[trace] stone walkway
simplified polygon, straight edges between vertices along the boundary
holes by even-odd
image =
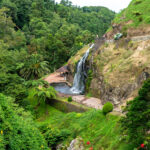
[[[82,104],[89,107],[97,109],[102,109],[103,106],[100,99],[92,97],[88,98],[87,98],[83,95],[78,95],[76,96],[72,96],[73,101],[77,102],[78,103]]]
[[[44,80],[48,82],[49,84],[54,83],[59,83],[66,82],[65,78],[61,76],[60,77],[60,73],[55,72],[47,76]]]

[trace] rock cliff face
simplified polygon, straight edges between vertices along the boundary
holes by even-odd
[[[89,64],[90,68],[93,72],[93,78],[91,82],[89,90],[92,94],[94,97],[94,95],[99,97],[102,101],[104,103],[107,101],[111,101],[116,105],[121,103],[122,101],[132,97],[136,96],[138,91],[142,84],[146,79],[150,77],[150,67],[149,69],[150,63],[150,40],[137,42],[127,41],[126,39],[122,39],[122,40],[109,44],[108,43],[101,46],[89,57]]]

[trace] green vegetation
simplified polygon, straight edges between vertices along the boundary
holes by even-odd
[[[150,126],[149,118],[150,114],[150,79],[146,81],[143,86],[139,91],[139,96],[134,99],[133,101],[129,102],[125,110],[127,113],[125,117],[121,119],[121,121],[123,129],[125,136],[126,134],[128,135],[127,138],[128,140],[133,142],[137,147],[141,144],[144,143],[146,144],[147,149],[150,149],[150,136],[149,132]]]
[[[68,102],[72,102],[72,97],[68,97]]]
[[[110,102],[106,102],[108,103],[105,103],[102,110],[105,115],[110,112],[113,111],[113,104]]]
[[[94,110],[94,109],[89,111],[85,113],[71,113],[65,114],[57,110],[52,107],[49,107],[49,112],[51,115],[45,120],[41,122],[39,121],[37,122],[39,125],[42,133],[47,136],[48,131],[50,133],[48,136],[50,143],[55,145],[61,143],[63,143],[62,144],[65,150],[67,146],[68,147],[71,141],[72,140],[78,137],[82,137],[84,146],[85,146],[85,149],[89,149],[89,147],[93,147],[96,150],[103,150],[101,149],[110,150],[133,150],[133,147],[129,142],[128,145],[121,135],[120,130],[121,128],[118,122],[120,119],[120,117],[111,115],[107,115],[107,117],[100,111]],[[87,141],[90,141],[91,145],[86,145]],[[43,116],[40,117],[43,118]]]
[[[53,108],[50,102],[58,97],[54,88],[49,85],[46,81],[42,80],[42,77],[57,69],[69,60],[76,64],[88,48],[88,44],[94,41],[97,34],[100,38],[108,28],[115,14],[115,13],[104,7],[85,7],[81,8],[73,5],[67,0],[62,0],[59,5],[53,0],[0,0],[0,90],[0,150],[8,149],[9,150],[49,150],[54,148],[61,143],[64,150],[67,148],[72,140],[78,137],[82,138],[85,149],[92,147],[96,150],[133,150],[134,147],[139,147],[142,143],[148,146],[144,148],[149,149],[150,138],[149,134],[150,124],[149,120],[150,114],[149,115],[150,84],[150,80],[147,81],[139,92],[139,96],[129,103],[126,109],[128,114],[120,120],[121,116],[115,116],[107,113],[113,111],[113,105],[109,102],[104,105],[103,111],[87,108],[72,101],[72,97],[61,99],[65,104],[57,102],[56,107],[61,108],[62,112],[58,109]],[[102,54],[106,56],[101,56],[96,52],[97,57],[94,60],[94,65],[100,67],[97,71],[105,69],[107,75],[113,74],[114,71],[118,71],[117,74],[121,75],[121,71],[128,71],[129,63],[131,66],[132,60],[127,59],[135,52],[132,49],[127,52],[123,49],[117,52],[107,50]],[[129,8],[122,11],[114,21],[121,23],[120,17],[125,14],[125,21],[133,20],[132,26],[137,26],[143,23],[150,23],[150,18],[148,14],[149,7],[148,0],[133,0],[129,6]],[[89,69],[86,84],[87,95],[91,96],[89,89],[91,82],[94,77],[93,71]],[[79,106],[78,112],[84,107],[87,112],[82,109],[81,113],[72,112],[70,113],[64,113],[67,107],[72,104]],[[124,35],[126,35],[127,26],[122,29]],[[110,44],[105,44],[105,49],[109,48]],[[138,53],[141,54],[147,52],[143,51]],[[77,51],[83,47],[80,53]],[[136,68],[132,68],[137,74]],[[87,145],[87,141],[90,141],[90,145]],[[105,81],[110,82],[106,77]],[[132,48],[133,43],[129,44]],[[116,59],[120,60],[117,64]],[[101,62],[100,66],[97,61]],[[73,57],[76,53],[77,57]],[[121,61],[120,57],[124,58]],[[110,79],[113,80],[113,75]],[[147,60],[149,60],[147,54]]]
[[[85,7],[81,8],[74,6],[67,0],[62,0],[60,4],[58,4],[53,0],[22,0],[21,2],[18,0],[8,0],[6,1],[2,0],[0,3],[0,25],[1,31],[0,36],[0,40],[7,44],[7,49],[12,50],[18,50],[22,51],[23,49],[28,52],[27,55],[27,61],[22,63],[21,70],[20,74],[26,79],[30,79],[33,78],[33,74],[35,74],[36,78],[40,77],[45,73],[49,71],[54,71],[68,61],[69,58],[75,54],[81,48],[86,44],[90,43],[95,39],[96,35],[102,36],[110,25],[111,21],[114,17],[115,13],[104,7]]]
[[[38,79],[51,71],[49,71],[48,62],[43,60],[40,55],[36,54],[33,54],[29,56],[25,61],[20,70],[20,75],[24,78],[28,80],[31,79]]]
[[[49,88],[42,87],[38,87],[34,89],[31,89],[34,91],[33,98],[37,99],[38,101],[38,105],[40,105],[43,101],[46,102],[46,99],[55,99],[56,97],[57,92],[55,90],[53,87],[47,87]]]
[[[89,87],[90,89],[91,82],[93,78],[93,71],[92,70],[88,70],[86,82],[86,86],[85,84],[86,88],[86,92],[89,92]]]
[[[150,24],[150,20],[149,11],[150,9],[149,0],[132,0],[129,6],[118,14],[116,18],[114,20],[115,23],[122,23],[126,22],[131,21],[130,27],[131,26],[132,26],[136,27],[142,24]]]
[[[39,150],[43,149],[48,150],[48,147],[46,142],[43,136],[40,132],[32,118],[32,116],[28,113],[26,112],[16,104],[15,104],[13,99],[9,97],[3,96],[5,95],[0,94],[0,140],[1,138],[0,145],[0,149],[3,150],[8,149],[13,150],[26,150],[30,149],[35,150]]]

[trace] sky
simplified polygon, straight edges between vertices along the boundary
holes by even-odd
[[[69,0],[74,4],[72,5],[77,5],[82,7],[85,6],[104,6],[116,12],[118,12],[123,9],[126,8],[131,1],[132,0]],[[62,0],[55,0],[56,2],[60,2]]]

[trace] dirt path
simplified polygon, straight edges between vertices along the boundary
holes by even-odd
[[[150,35],[146,35],[142,36],[137,36],[131,37],[131,41],[135,42],[144,41],[150,40]],[[115,40],[113,39],[109,40],[106,40],[106,43],[114,43]]]

